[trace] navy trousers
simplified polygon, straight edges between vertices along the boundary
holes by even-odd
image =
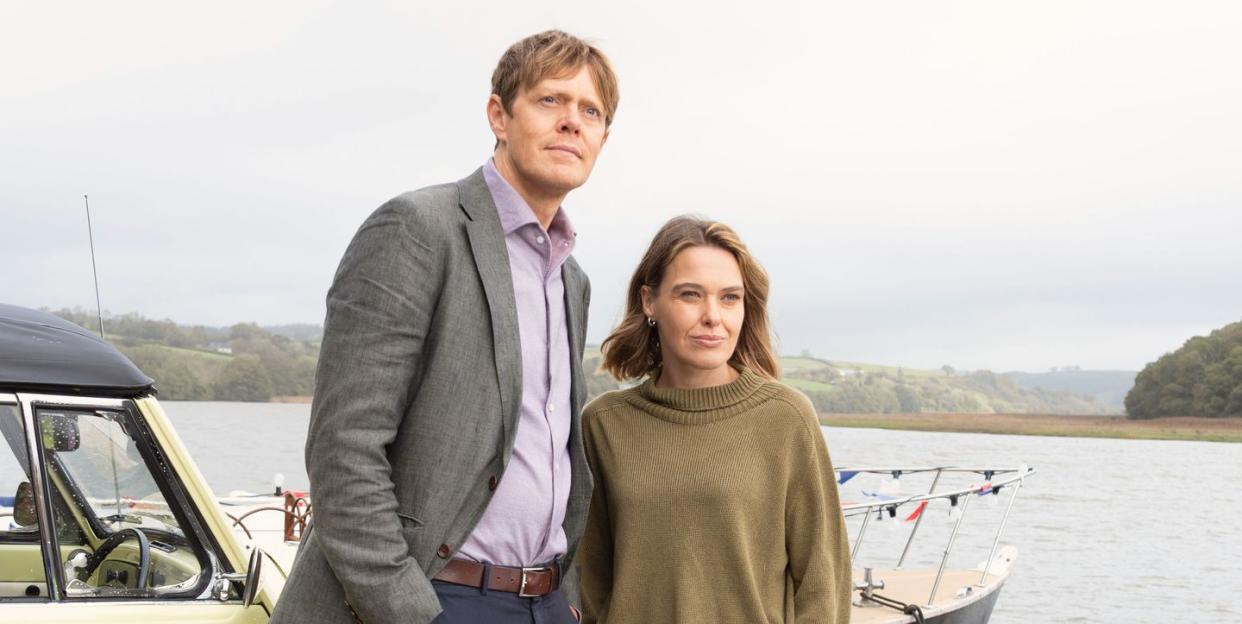
[[[542,597],[523,598],[514,593],[478,588],[433,580],[432,583],[444,611],[433,622],[433,624],[576,624],[575,619],[563,594],[558,590]]]

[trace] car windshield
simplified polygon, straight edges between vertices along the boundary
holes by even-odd
[[[159,530],[181,537],[183,533],[147,464],[139,452],[136,441],[126,429],[124,413],[104,410],[88,411],[42,409],[39,414],[45,448],[54,459],[67,482],[62,490],[70,493],[75,507],[92,512],[106,534],[130,527]]]

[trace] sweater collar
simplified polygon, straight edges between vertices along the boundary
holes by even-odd
[[[655,386],[659,374],[648,377],[638,388],[637,395],[632,395],[636,406],[664,420],[680,424],[706,424],[729,418],[751,407],[757,398],[757,393],[766,383],[765,379],[744,367],[738,366],[739,376],[733,381],[725,385],[691,389],[662,388]]]

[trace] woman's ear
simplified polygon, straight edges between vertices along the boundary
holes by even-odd
[[[654,309],[652,303],[653,294],[650,287],[643,285],[641,289],[640,293],[644,315],[649,319],[654,316]]]

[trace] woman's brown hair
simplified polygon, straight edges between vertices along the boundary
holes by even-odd
[[[769,281],[766,273],[732,228],[722,223],[689,216],[681,216],[670,220],[657,232],[633,275],[628,287],[624,316],[619,324],[602,344],[603,361],[601,367],[618,380],[637,379],[650,374],[659,368],[661,361],[657,330],[647,322],[642,303],[642,290],[644,286],[656,292],[663,280],[666,269],[681,251],[695,246],[713,246],[729,252],[737,261],[743,280],[743,294],[744,317],[736,348],[730,359],[731,363],[742,365],[757,373],[774,379],[779,376],[779,365],[773,350],[766,307],[769,288]]]

